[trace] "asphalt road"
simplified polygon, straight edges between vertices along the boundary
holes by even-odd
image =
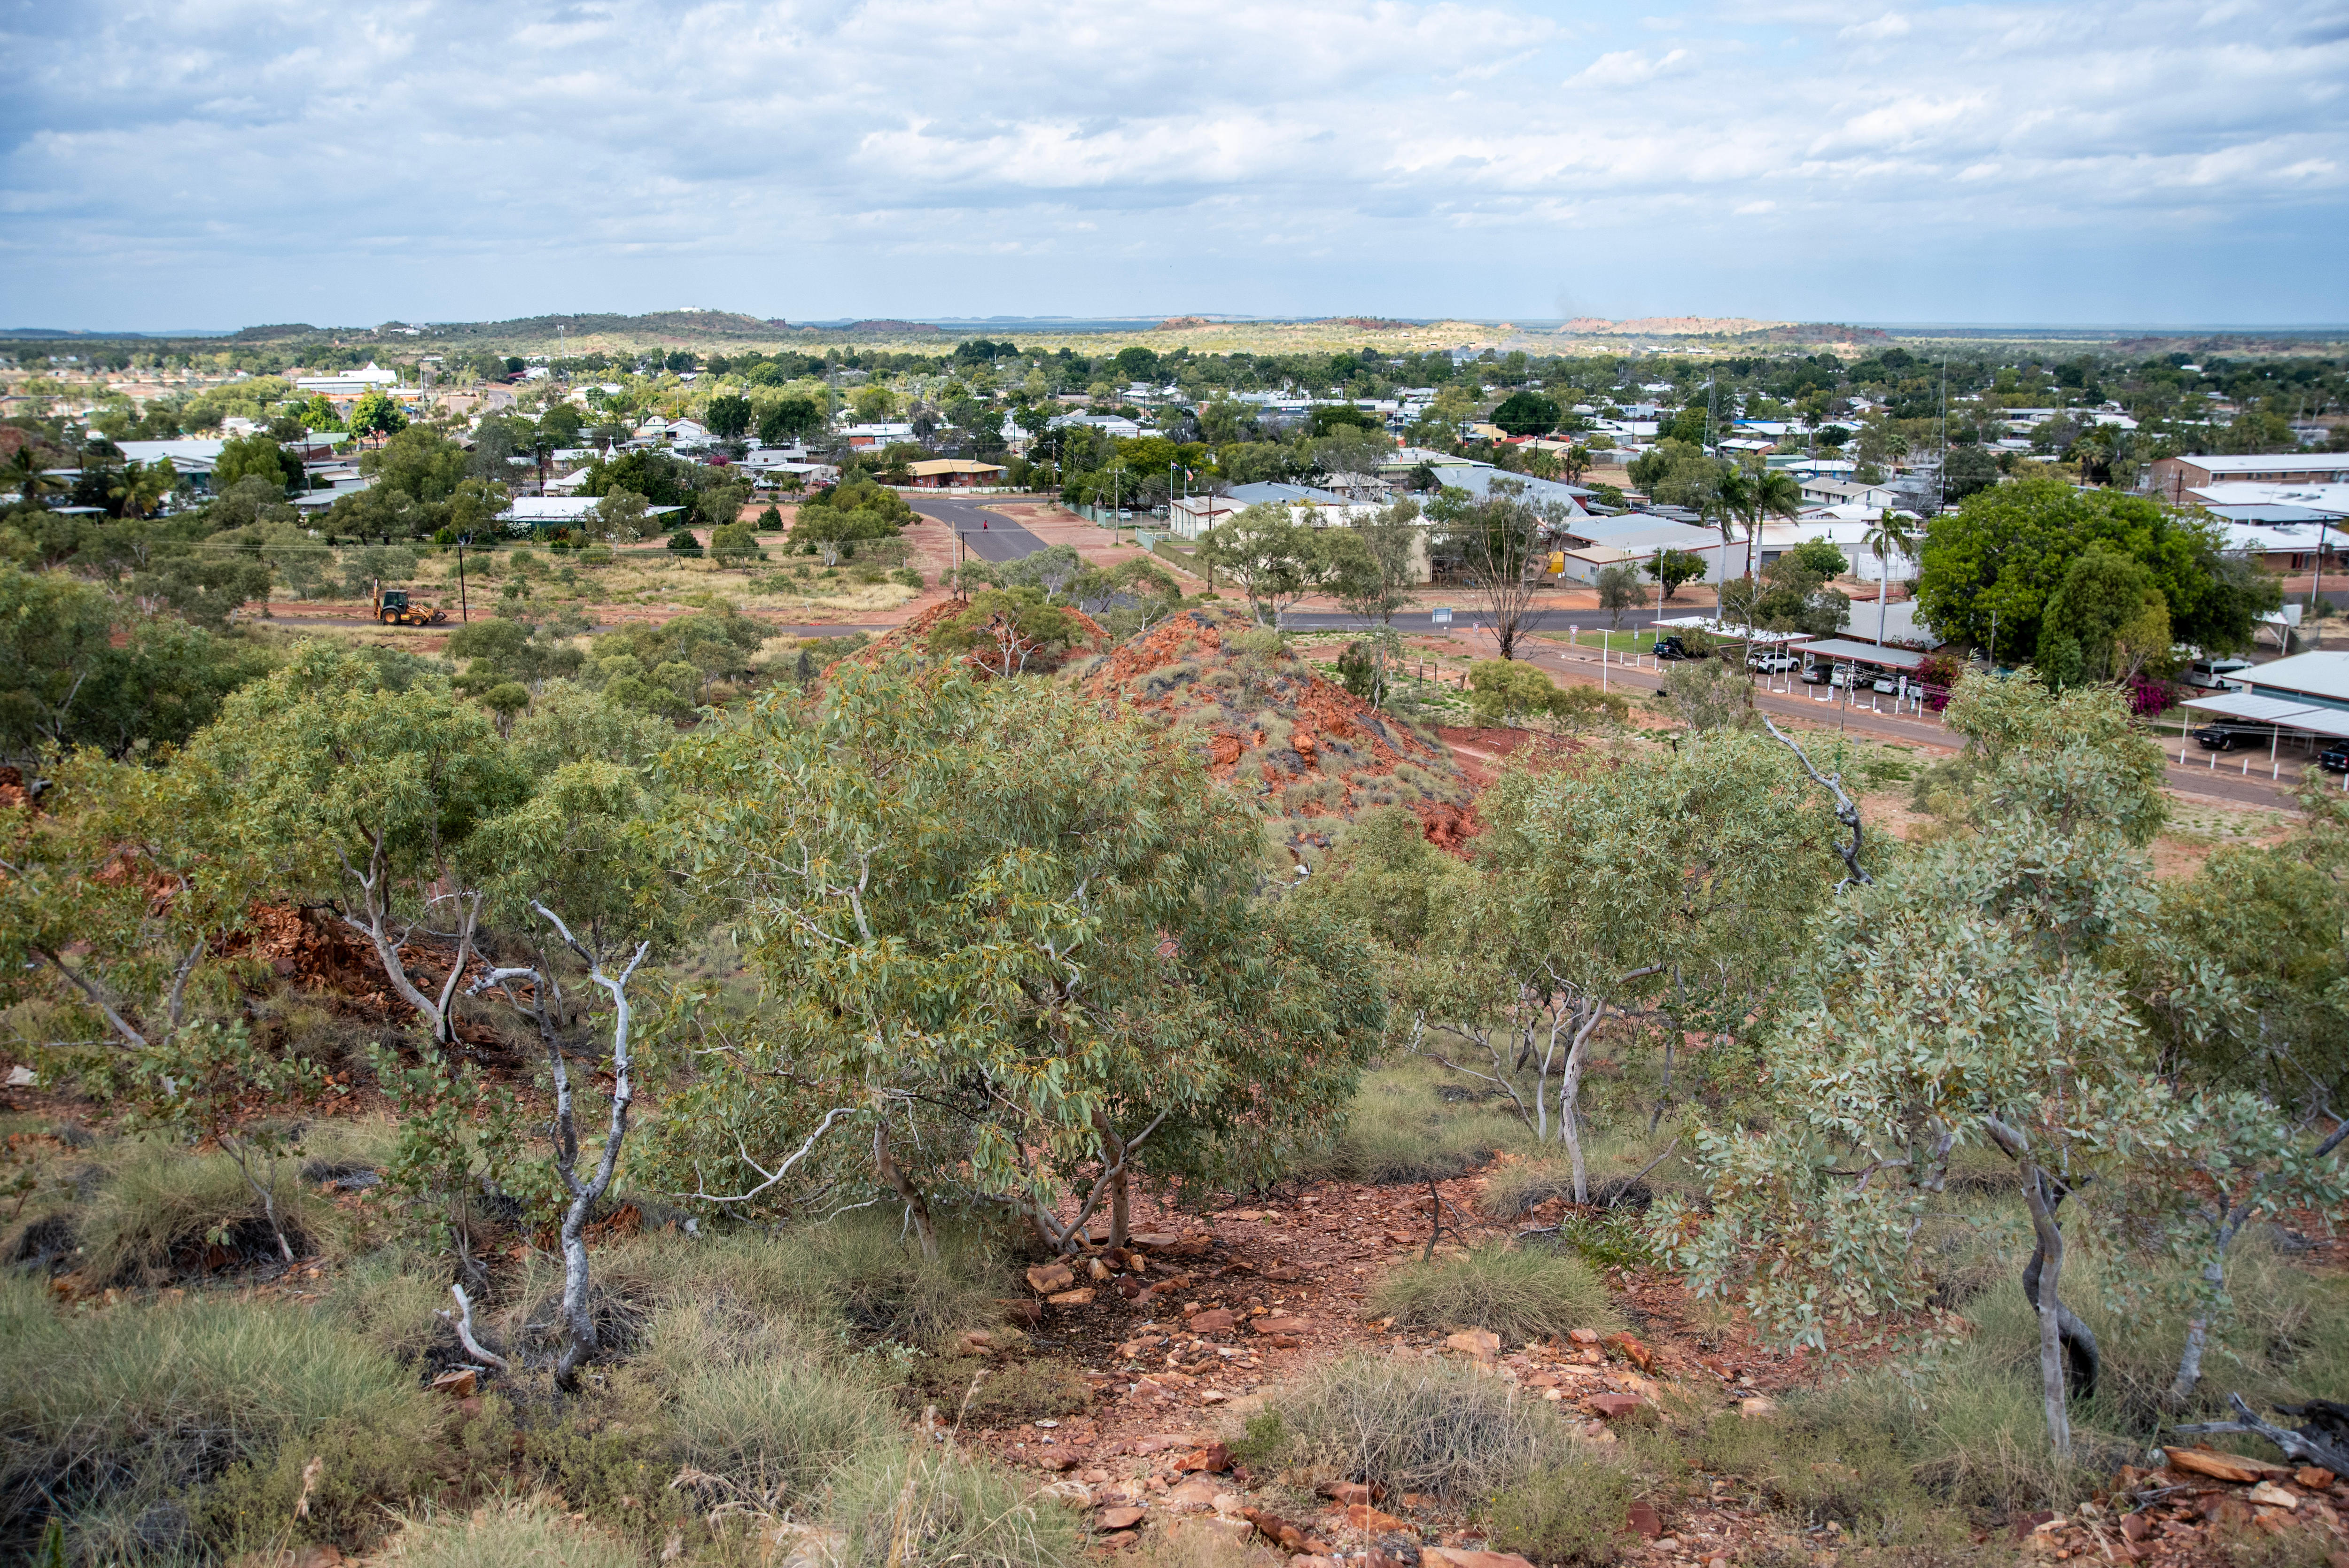
[[[986,510],[976,502],[954,499],[925,497],[910,500],[914,511],[947,525],[964,537],[965,546],[972,555],[993,563],[1008,562],[1046,548],[1044,541],[1002,514]]]

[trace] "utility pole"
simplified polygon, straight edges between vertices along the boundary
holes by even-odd
[[[1947,412],[1947,355],[1945,351],[1941,366],[1938,440],[1940,448],[1936,474],[1937,490],[1936,515],[1946,506],[1946,462],[1948,449],[1946,419]]]
[[[467,603],[464,566],[464,551],[470,541],[470,534],[458,536],[457,544],[457,558],[460,596],[460,622],[469,624],[469,606]]]

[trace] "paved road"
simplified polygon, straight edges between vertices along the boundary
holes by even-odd
[[[1007,562],[1044,549],[1046,542],[1002,514],[986,510],[977,502],[955,499],[925,497],[910,500],[915,511],[944,523],[962,535],[969,553],[990,562]]]

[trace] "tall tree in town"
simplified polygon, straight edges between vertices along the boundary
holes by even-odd
[[[1450,490],[1442,490],[1429,511],[1444,542],[1458,560],[1503,659],[1515,658],[1519,643],[1543,618],[1534,607],[1545,529],[1564,521],[1564,509],[1557,503],[1537,503],[1527,499],[1525,481],[1495,478],[1482,499]]]

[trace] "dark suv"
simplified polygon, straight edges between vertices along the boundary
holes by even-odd
[[[1679,635],[1665,635],[1656,640],[1651,650],[1652,656],[1664,661],[1687,660],[1704,656],[1690,651]]]
[[[2338,774],[2349,774],[2349,740],[2336,740],[2323,748],[2317,758],[2318,767],[2324,771]]]
[[[2267,748],[2272,743],[2272,733],[2268,727],[2244,724],[2218,722],[2193,730],[2194,740],[2204,749],[2215,752],[2225,752],[2239,748]]]

